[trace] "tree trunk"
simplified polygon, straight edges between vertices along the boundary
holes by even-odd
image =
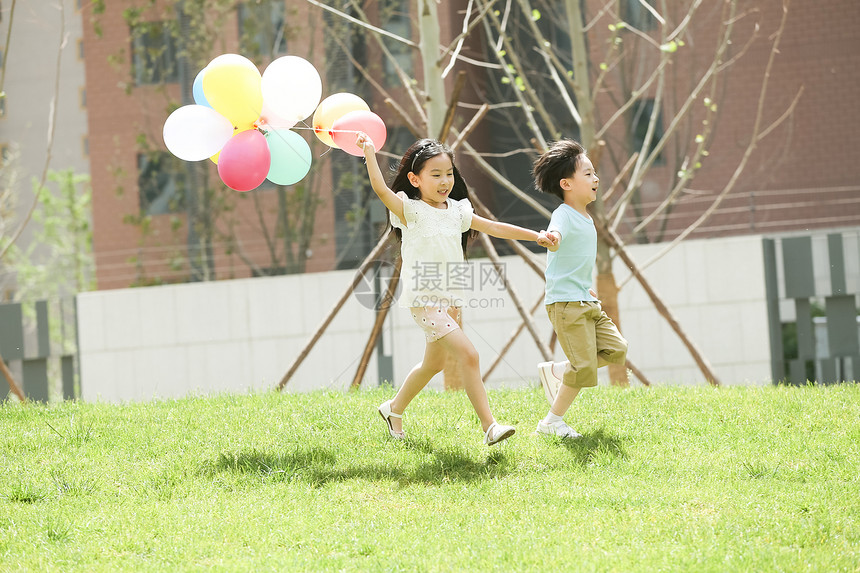
[[[621,332],[620,309],[618,302],[618,295],[619,289],[612,270],[613,255],[610,246],[598,233],[598,241],[596,262],[597,274],[596,288],[603,309]],[[613,386],[629,387],[628,369],[625,365],[609,364],[608,368],[610,381]],[[595,168],[599,169],[605,143],[601,140],[589,150],[589,156]],[[599,194],[592,207],[597,220],[594,225],[600,225],[605,219],[605,208],[602,198]]]
[[[444,84],[438,64],[440,39],[438,14],[435,0],[417,0],[417,6],[419,18],[420,41],[419,46],[421,55],[426,103],[425,108],[427,115],[427,137],[437,137],[440,133],[444,120],[447,108]]]

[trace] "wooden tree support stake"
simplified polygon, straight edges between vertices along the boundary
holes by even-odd
[[[644,375],[634,364],[627,359],[626,366],[643,385],[647,387],[651,386],[650,382]]]
[[[3,358],[0,355],[0,369],[6,378],[9,385],[10,389],[19,399],[22,403],[27,401],[25,396],[23,392],[14,379]]]
[[[511,335],[506,343],[501,350],[496,358],[483,375],[482,378],[485,382],[503,359],[506,353],[508,352],[519,335],[526,326],[525,320],[519,324],[519,325]],[[534,314],[544,300],[545,296],[542,292],[540,297],[532,307],[530,311],[530,315]]]
[[[489,110],[489,105],[484,102],[472,119],[459,134],[451,146],[452,151],[456,151],[457,147],[468,137],[475,128],[484,118]]]
[[[389,97],[384,100],[387,105],[395,112],[400,120],[407,128],[414,137],[419,138],[423,137],[418,127],[414,125],[414,124],[400,105],[396,101]]]
[[[395,268],[386,291],[377,310],[376,318],[358,367],[350,388],[354,390],[359,388],[367,368],[371,356],[382,330],[383,325],[391,306],[396,303],[395,296],[396,289],[399,283],[402,264],[402,258],[398,258]]]
[[[541,340],[530,314],[526,310],[520,298],[505,274],[497,252],[488,236],[482,233],[480,237],[483,245],[495,267],[498,274],[503,280],[505,287],[518,310],[535,342],[545,361],[551,360],[552,356],[546,346]]]
[[[453,123],[459,101],[460,93],[465,84],[466,78],[466,72],[462,70],[458,72],[450,99],[450,103],[446,112],[442,127],[438,136],[438,140],[444,143],[448,136]]]
[[[698,348],[683,330],[671,310],[663,303],[662,299],[654,290],[642,274],[638,267],[623,247],[623,243],[613,230],[600,225],[595,225],[598,233],[616,252],[634,275],[655,306],[656,310],[663,316],[688,350],[708,382],[714,386],[720,386],[720,382],[713,372],[709,362],[701,353]]]
[[[277,386],[277,390],[282,390],[285,386],[327,328],[333,319],[351,295],[355,287],[360,281],[364,273],[369,266],[385,249],[390,243],[394,233],[389,229],[387,232],[361,264],[357,270],[353,279],[348,287],[325,318],[309,341],[290,367]]]
[[[534,270],[540,277],[545,278],[544,270],[534,254],[521,244],[519,241],[506,239],[507,243],[521,256],[528,266]],[[475,207],[479,215],[494,221],[499,221],[480,200],[477,196],[471,196],[470,200]]]

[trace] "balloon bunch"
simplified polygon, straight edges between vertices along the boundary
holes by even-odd
[[[312,157],[309,145],[293,128],[312,114],[314,134],[326,145],[360,157],[364,153],[355,144],[356,131],[366,132],[379,150],[387,139],[385,125],[359,96],[347,93],[334,94],[321,102],[322,86],[320,75],[311,63],[297,56],[283,56],[270,63],[262,74],[250,60],[238,54],[224,54],[213,59],[195,78],[192,89],[195,104],[182,106],[170,114],[162,128],[166,148],[177,157],[187,161],[211,160],[216,163],[219,176],[228,187],[238,191],[250,191],[267,180],[280,185],[292,185],[304,178],[310,169]]]

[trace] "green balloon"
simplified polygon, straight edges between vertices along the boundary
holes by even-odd
[[[303,179],[309,171],[311,164],[312,157],[310,148],[306,141],[298,134],[288,129],[276,129],[268,132],[266,136],[271,156],[271,162],[269,171],[267,175],[268,180],[279,185],[292,185]]]

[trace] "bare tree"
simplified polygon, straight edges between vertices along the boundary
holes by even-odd
[[[62,53],[68,42],[68,35],[65,29],[65,14],[64,3],[59,3],[60,35],[56,59],[54,79],[54,90],[48,112],[48,131],[45,152],[44,166],[38,184],[39,190],[45,185],[52,156],[57,112],[57,104]],[[0,222],[0,263],[14,246],[29,222],[38,204],[39,194],[34,192],[34,197],[22,220],[13,224],[8,223],[13,219],[4,213],[2,219],[7,223]],[[9,209],[14,186],[17,181],[15,170],[16,162],[13,156],[8,164],[3,166],[2,181],[3,187],[0,191],[0,210]],[[12,376],[1,355],[0,358],[0,368],[7,380],[11,390],[23,403],[26,399],[21,389]],[[16,1],[13,0],[10,7],[4,58],[8,58],[11,35],[13,31],[14,17]],[[0,77],[0,98],[5,98],[5,64]],[[7,226],[14,229],[9,235],[6,234]]]
[[[403,74],[401,82],[409,103],[397,104],[391,94],[383,94],[414,133],[447,138],[449,133],[436,129],[445,96],[435,75],[448,73],[452,65],[489,76],[485,92],[490,107],[519,139],[519,149],[531,155],[544,149],[548,142],[574,130],[604,175],[601,193],[593,208],[599,239],[597,267],[599,296],[613,319],[620,324],[617,300],[618,287],[611,267],[614,256],[619,255],[691,353],[709,383],[720,384],[711,367],[627,252],[619,230],[627,212],[634,212],[633,236],[640,240],[661,240],[667,216],[685,195],[707,157],[719,116],[722,81],[753,42],[770,41],[770,55],[763,69],[754,122],[750,126],[747,145],[733,173],[712,198],[712,204],[665,248],[671,248],[709,218],[736,184],[757,145],[791,114],[800,92],[777,119],[766,125],[763,111],[768,100],[768,81],[788,12],[788,0],[782,1],[782,17],[775,33],[762,41],[757,24],[747,36],[738,38],[737,24],[754,13],[740,10],[740,0],[724,0],[718,4],[694,0],[670,3],[665,0],[564,0],[469,0],[463,12],[462,32],[447,46],[439,45],[439,22],[432,20],[436,4],[431,0],[415,0],[414,7],[421,42],[417,45],[402,37],[398,40],[417,49],[424,73],[423,82],[417,84]],[[549,217],[549,209],[523,191],[491,163],[491,159],[461,138],[455,140],[488,176],[540,214]],[[661,170],[666,193],[648,213],[641,198],[642,183]],[[363,16],[358,0],[348,3],[360,17],[350,19],[380,43],[384,32]],[[485,46],[482,57],[466,57],[460,52],[465,38]],[[611,370],[612,383],[627,385],[626,369]],[[306,1],[330,12],[344,14],[316,0]],[[606,33],[596,27],[609,21]],[[412,104],[411,114],[402,106]]]

